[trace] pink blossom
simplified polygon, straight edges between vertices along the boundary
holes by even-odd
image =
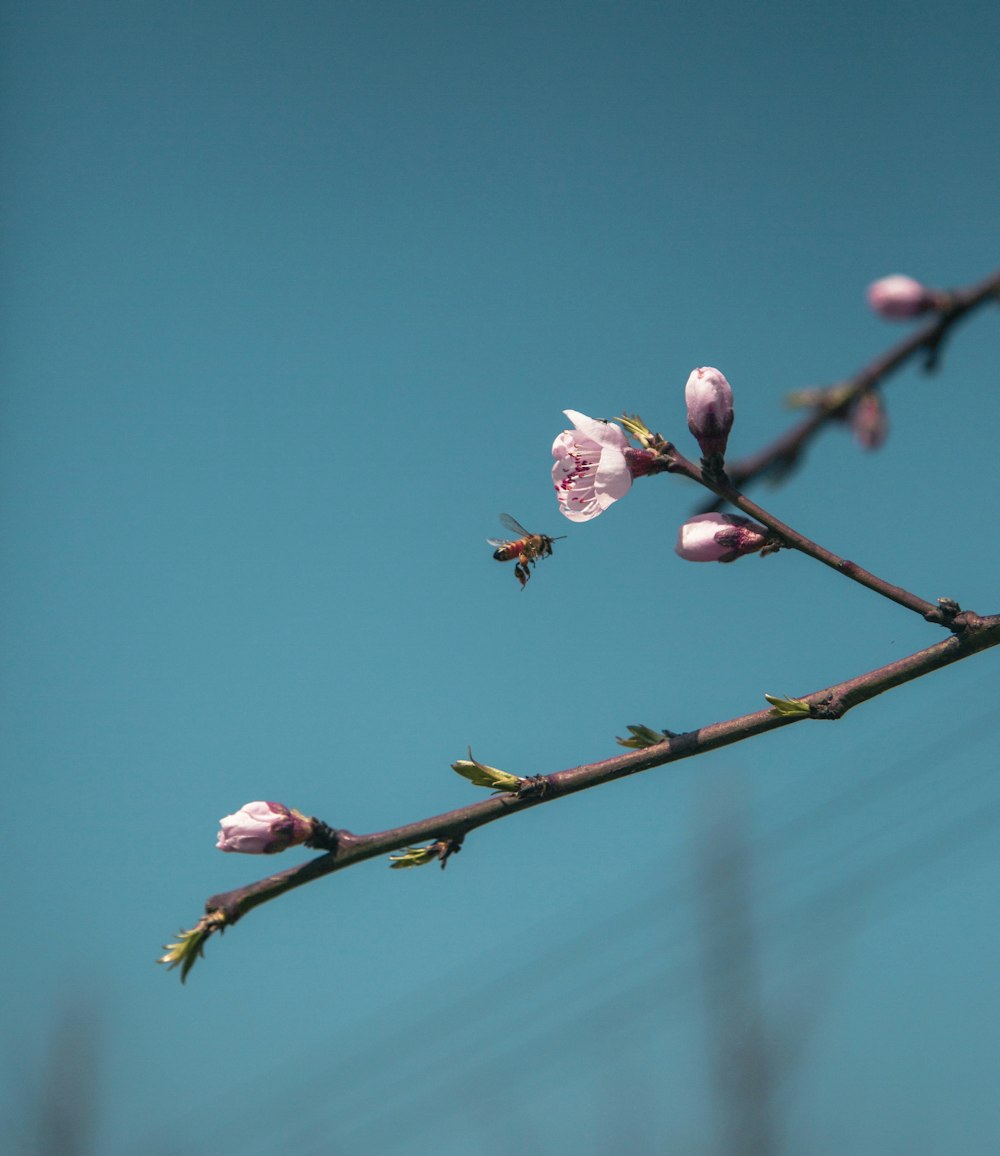
[[[692,371],[686,384],[685,395],[689,430],[697,440],[705,458],[724,455],[729,435],[734,419],[733,392],[726,378],[719,370],[712,367],[700,367]]]
[[[633,481],[627,455],[641,453],[630,448],[626,434],[618,425],[590,418],[572,409],[565,412],[576,428],[561,433],[554,441],[552,451],[555,462],[552,469],[552,476],[562,514],[572,521],[583,522],[596,517],[627,493]]]
[[[696,516],[683,524],[679,530],[676,553],[686,560],[697,562],[730,562],[741,556],[761,549],[768,540],[767,528],[741,516],[713,512]]]
[[[254,854],[270,854],[280,852],[293,845],[305,842],[313,833],[313,822],[298,811],[276,802],[256,801],[244,805],[237,813],[222,818],[216,846],[221,851]]]
[[[882,317],[895,320],[906,319],[918,316],[932,309],[936,303],[936,296],[933,291],[914,279],[903,275],[892,275],[873,282],[867,289],[867,299],[872,309]]]

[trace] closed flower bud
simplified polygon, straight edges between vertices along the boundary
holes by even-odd
[[[733,392],[726,378],[719,370],[712,367],[700,367],[691,372],[685,387],[688,427],[698,442],[704,458],[723,457],[734,418]]]
[[[679,530],[676,553],[686,560],[697,562],[732,562],[742,555],[756,552],[768,543],[768,532],[765,527],[741,516],[713,512],[697,516],[684,523]]]
[[[876,281],[869,286],[867,292],[867,300],[872,309],[882,317],[895,320],[908,319],[918,316],[934,308],[937,302],[937,296],[933,291],[914,279],[903,275],[892,275]]]
[[[276,802],[256,801],[245,805],[236,813],[220,820],[221,825],[216,846],[221,851],[255,854],[271,854],[280,852],[291,846],[304,843],[313,835],[314,822],[298,811]]]
[[[882,400],[877,393],[869,391],[862,394],[852,404],[849,414],[849,423],[855,441],[860,448],[867,450],[879,449],[885,441],[888,433],[888,420]]]

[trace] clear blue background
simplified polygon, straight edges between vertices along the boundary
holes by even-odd
[[[727,1111],[716,1072],[753,1017],[763,1020],[782,1079],[770,1110],[788,1153],[995,1153],[999,1147],[997,654],[985,654],[862,707],[836,726],[807,724],[548,806],[477,833],[448,868],[391,873],[380,860],[316,883],[257,911],[210,947],[184,987],[153,961],[176,930],[196,922],[205,897],[305,857],[260,861],[214,851],[217,819],[253,798],[277,799],[359,833],[395,826],[478,798],[448,767],[465,752],[524,775],[608,757],[629,722],[688,729],[763,707],[763,692],[803,694],[935,643],[942,632],[797,555],[696,567],[673,556],[676,528],[698,500],[681,480],[649,479],[594,524],[566,524],[551,497],[549,448],[567,406],[601,417],[632,410],[690,451],[681,390],[694,365],[719,365],[737,391],[733,454],[750,453],[787,426],[786,391],[847,376],[906,332],[869,314],[862,294],[872,278],[901,271],[942,287],[978,281],[999,263],[1000,8],[991,3],[708,3],[55,3],[2,4],[2,722],[5,798],[3,1127],[17,1150],[125,1154],[435,1152],[718,1152]],[[953,336],[937,376],[909,369],[887,387],[892,437],[879,454],[859,453],[844,429],[828,430],[787,485],[754,494],[790,524],[921,595],[997,612],[998,311],[982,311]],[[485,544],[502,509],[547,534],[568,533],[523,592]],[[704,884],[706,859],[719,845],[742,851],[716,893]],[[732,915],[750,903],[755,938]]]

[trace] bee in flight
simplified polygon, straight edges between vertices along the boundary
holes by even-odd
[[[529,566],[533,566],[540,557],[552,556],[552,542],[566,536],[551,537],[541,534],[531,534],[509,514],[500,514],[500,522],[516,537],[511,539],[487,538],[488,544],[496,548],[493,555],[494,559],[503,562],[517,559],[514,571],[523,591],[530,576]]]

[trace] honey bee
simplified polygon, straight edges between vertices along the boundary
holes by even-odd
[[[532,534],[508,514],[500,514],[500,521],[517,538],[511,539],[487,538],[488,544],[495,547],[494,559],[503,562],[517,559],[514,572],[523,590],[530,576],[529,566],[533,566],[540,557],[552,556],[552,542],[566,536],[551,537],[541,534]]]

